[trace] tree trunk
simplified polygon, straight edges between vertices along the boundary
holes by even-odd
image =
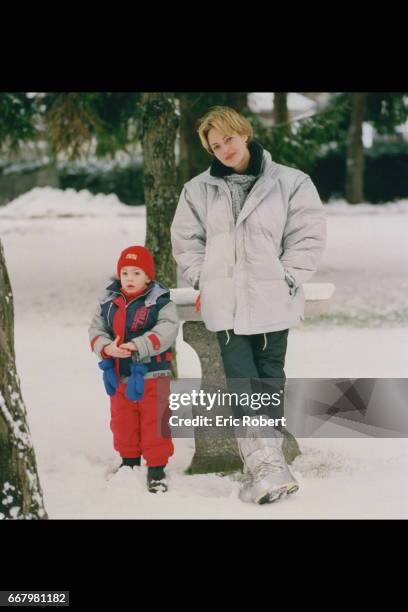
[[[348,136],[348,141],[346,165],[346,200],[353,205],[364,201],[363,184],[364,186],[364,153],[362,137],[362,126],[364,118],[367,93],[351,93],[351,118]]]
[[[0,519],[44,519],[48,518],[44,507],[43,496],[38,476],[35,455],[27,422],[26,409],[22,398],[19,379],[16,369],[14,347],[14,324],[13,297],[5,261],[3,248],[0,240]]]
[[[178,172],[178,186],[179,192],[186,182],[201,172],[206,163],[208,166],[209,157],[202,148],[196,128],[197,119],[194,107],[195,101],[190,94],[179,93],[180,109],[180,156]]]
[[[289,122],[289,117],[287,103],[287,92],[274,92],[274,97],[273,116],[275,125]]]
[[[233,431],[226,427],[220,428],[216,431],[214,427],[194,427],[195,453],[187,472],[191,474],[204,473],[229,473],[241,469],[242,463]],[[217,390],[227,391],[225,376],[217,340],[215,334],[208,331],[202,321],[186,321],[183,326],[183,333],[184,341],[192,347],[200,358],[202,373],[201,389],[207,393],[217,393]],[[217,415],[225,417],[232,415],[231,409],[227,406],[220,406],[214,405],[211,415],[214,419]],[[205,407],[197,406],[192,409],[193,416],[209,416]]]
[[[247,92],[232,92],[228,94],[228,100],[227,104],[233,108],[238,112],[241,113],[247,110]]]
[[[146,234],[146,247],[152,251],[155,261],[157,278],[169,287],[176,287],[176,267],[172,254],[170,236],[170,226],[176,209],[177,199],[175,153],[175,141],[178,124],[178,118],[176,114],[173,94],[161,93],[144,93],[142,97],[143,136],[142,140],[144,167],[144,194],[145,198],[147,227]]]

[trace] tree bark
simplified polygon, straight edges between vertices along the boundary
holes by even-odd
[[[195,452],[187,473],[191,474],[204,473],[227,473],[236,471],[241,469],[242,463],[233,431],[225,427],[219,428],[216,436],[214,427],[199,426],[194,428]],[[183,335],[185,342],[191,346],[199,356],[202,372],[201,389],[208,393],[217,393],[217,390],[227,391],[227,387],[220,353],[215,334],[208,331],[203,322],[195,321],[186,321],[183,326]],[[216,406],[212,410],[211,416],[215,418],[217,415],[225,417],[232,415],[231,409],[227,406]],[[200,416],[209,416],[204,406],[193,407],[193,417]]]
[[[348,135],[348,140],[346,164],[346,200],[352,204],[360,203],[364,201],[364,151],[362,137],[362,126],[364,118],[366,103],[366,93],[351,93],[351,118]]]
[[[180,109],[180,153],[178,179],[178,189],[181,190],[183,185],[189,180],[201,172],[204,165],[209,163],[209,157],[202,148],[196,128],[197,119],[194,107],[195,99],[189,94],[179,93]]]
[[[40,484],[37,469],[35,455],[28,426],[26,409],[21,394],[19,377],[16,370],[14,346],[14,322],[13,297],[2,246],[0,240],[0,519],[48,519],[44,506],[42,490]]]
[[[287,92],[274,92],[274,103],[273,112],[274,124],[280,124],[289,122],[289,117],[287,103]]]
[[[147,228],[146,233],[146,247],[150,249],[153,254],[156,265],[156,276],[168,287],[176,287],[176,265],[172,256],[170,236],[170,226],[176,209],[177,199],[175,154],[175,141],[178,124],[178,118],[176,114],[173,94],[167,93],[144,93],[142,97],[142,126],[143,134],[142,138],[144,169],[144,192],[146,207]]]

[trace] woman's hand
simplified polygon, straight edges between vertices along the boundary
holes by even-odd
[[[118,335],[112,343],[103,347],[104,353],[112,357],[117,358],[126,358],[131,356],[131,351],[127,347],[129,343],[118,346],[119,337]]]

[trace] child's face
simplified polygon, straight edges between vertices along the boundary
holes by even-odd
[[[121,285],[124,290],[128,293],[137,293],[146,288],[150,280],[150,279],[143,270],[137,267],[133,266],[127,266],[122,268],[121,267],[120,277]]]

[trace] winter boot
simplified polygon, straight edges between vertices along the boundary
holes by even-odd
[[[290,472],[282,452],[282,436],[275,430],[263,431],[261,427],[252,425],[246,429],[244,436],[237,439],[239,449],[244,465],[244,475],[239,497],[243,501],[261,504],[274,502],[288,494],[294,492],[300,487]],[[267,432],[272,437],[265,437]]]
[[[119,469],[125,467],[123,466],[128,466],[132,468],[136,467],[140,467],[141,463],[141,459],[140,457],[132,458],[128,458],[122,457],[122,462],[120,466],[119,465]]]
[[[113,468],[108,469],[106,473],[106,478],[109,482],[113,477],[116,481],[118,477],[122,478],[121,474],[125,472],[127,473],[133,472],[133,468],[141,465],[141,457],[133,458],[127,458],[121,457],[122,461],[120,465]]]
[[[160,466],[156,467],[148,467],[147,481],[147,485],[149,492],[154,493],[162,493],[167,492],[168,488],[166,478],[164,471],[164,466]]]
[[[286,494],[292,494],[299,490],[299,485],[289,468],[284,457],[282,449],[283,437],[281,433],[273,429],[274,437],[262,437],[257,440],[264,453],[266,461],[270,466],[269,479],[277,486],[284,486],[286,489]],[[272,489],[272,493],[265,497],[258,503],[269,503],[276,500]]]

